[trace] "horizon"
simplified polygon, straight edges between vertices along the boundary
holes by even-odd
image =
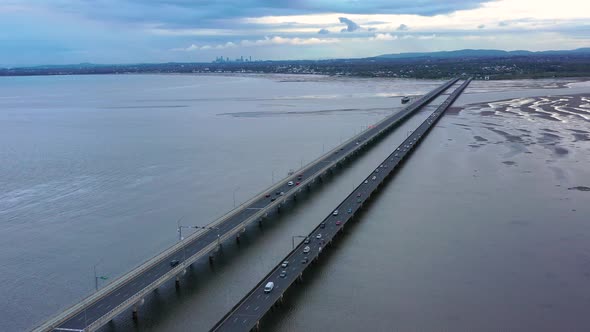
[[[559,3],[537,3],[530,0],[498,0],[490,1],[470,0],[459,3],[436,0],[425,0],[418,7],[412,1],[402,0],[392,4],[383,0],[334,2],[326,0],[312,2],[278,3],[267,0],[253,0],[246,3],[231,0],[220,2],[172,0],[156,0],[149,3],[141,3],[134,0],[105,0],[98,5],[78,0],[63,0],[49,5],[36,0],[7,0],[0,8],[0,22],[3,51],[0,55],[0,66],[6,68],[84,63],[107,64],[163,63],[172,62],[207,63],[222,55],[234,60],[242,55],[264,60],[281,61],[365,58],[384,54],[440,52],[466,49],[521,50],[535,51],[576,49],[590,46],[589,4],[571,0],[565,0]]]
[[[317,61],[358,60],[376,58],[384,56],[395,55],[426,54],[424,55],[448,52],[448,53],[466,51],[497,51],[510,53],[511,52],[529,52],[535,54],[535,53],[554,52],[571,52],[584,49],[590,49],[590,47],[585,48],[569,49],[551,49],[534,51],[523,49],[504,50],[500,49],[462,49],[446,50],[427,52],[410,52],[396,53],[380,54],[366,57],[350,58],[335,58],[301,59],[253,59],[250,61],[244,61],[241,63],[260,62],[283,62],[312,61]],[[215,63],[215,59],[208,61],[179,61],[157,62],[139,62],[117,63],[96,63],[88,62],[72,63],[58,64],[46,63],[28,66],[15,66],[11,67],[0,65],[0,69],[16,69],[23,68],[46,67],[62,67],[81,65],[110,66],[127,66],[134,65],[167,64],[208,64]],[[237,58],[235,59],[230,58],[230,61],[225,63],[236,63]]]

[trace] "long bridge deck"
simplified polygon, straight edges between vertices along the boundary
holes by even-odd
[[[304,167],[294,174],[280,181],[215,221],[137,267],[128,273],[37,327],[34,331],[92,331],[96,330],[124,311],[138,304],[151,292],[167,281],[176,278],[191,264],[217,250],[224,241],[240,234],[251,223],[260,220],[302,191],[304,187],[309,188],[311,184],[339,163],[366,147],[434,99],[459,80],[452,79],[417,100],[397,113],[387,117]],[[178,261],[177,266],[171,266],[171,261]],[[287,183],[293,181],[292,186]]]
[[[395,172],[397,168],[413,151],[448,108],[470,83],[470,78],[462,84],[410,135],[357,186],[334,210],[339,212],[330,213],[308,236],[306,241],[302,242],[283,259],[239,302],[213,327],[211,331],[248,331],[259,326],[259,322],[275,303],[282,300],[284,294],[291,285],[301,278],[303,273],[321,254],[337,235],[354,216],[355,214],[371,196],[377,192],[385,180]],[[270,291],[265,291],[265,285],[269,282],[274,283],[274,288]],[[288,262],[284,267],[283,262]]]

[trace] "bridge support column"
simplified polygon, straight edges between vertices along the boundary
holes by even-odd
[[[175,285],[177,288],[180,287],[180,277],[178,276],[176,276],[175,281]]]
[[[297,279],[298,282],[303,282],[303,275],[304,274],[300,273]]]
[[[135,321],[139,320],[138,319],[138,306],[136,303],[133,307],[132,314],[132,319]]]
[[[210,265],[213,265],[214,261],[213,256],[212,254],[209,254],[209,261]]]
[[[239,232],[236,236],[236,241],[238,245],[240,242],[240,235]]]
[[[258,222],[259,227],[262,228],[263,225],[262,224],[263,219],[259,219]]]

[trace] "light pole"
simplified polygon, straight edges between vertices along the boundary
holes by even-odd
[[[236,203],[235,194],[238,189],[240,189],[239,185],[238,187],[236,187],[233,191],[233,205],[234,209],[236,207]]]
[[[295,247],[295,238],[305,238],[303,239],[307,238],[307,236],[299,235],[295,235],[293,236],[292,237],[292,249],[296,248]]]

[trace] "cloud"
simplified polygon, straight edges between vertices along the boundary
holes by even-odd
[[[371,37],[370,40],[379,41],[388,41],[397,40],[398,38],[398,36],[390,34],[391,33],[378,33],[374,35],[376,36]]]
[[[329,30],[328,30],[324,28],[323,28],[319,30],[318,33],[319,34],[329,34]]]
[[[400,31],[406,31],[410,28],[405,24],[400,24],[398,28],[395,30]]]
[[[368,28],[367,31],[372,32],[378,30],[375,28]]]
[[[361,28],[360,27],[360,26],[351,20],[347,18],[343,17],[339,17],[339,22],[347,25],[347,27],[342,29],[341,32],[353,32]]]
[[[505,21],[502,21],[498,23],[498,26],[503,27],[505,27],[509,25],[509,22]]]
[[[483,24],[479,25],[476,27],[479,29],[484,29],[486,26]]]

